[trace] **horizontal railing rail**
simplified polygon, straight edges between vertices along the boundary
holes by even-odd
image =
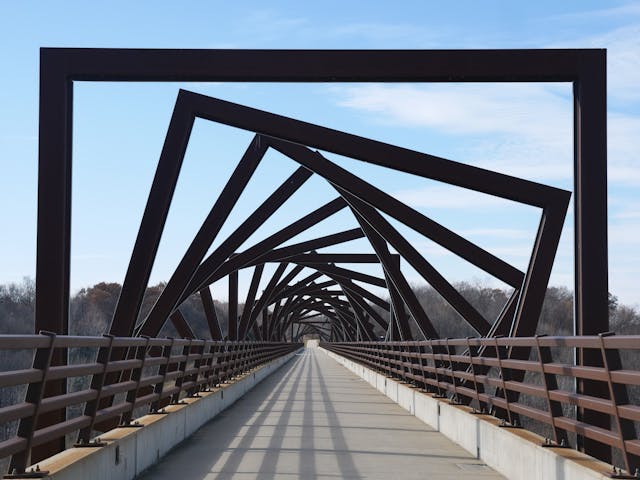
[[[503,426],[522,427],[540,422],[547,426],[545,446],[569,446],[570,435],[587,438],[618,450],[627,471],[634,472],[640,467],[640,441],[638,435],[640,420],[640,336],[619,336],[604,334],[599,336],[565,337],[553,336],[449,339],[403,342],[349,342],[321,343],[322,347],[386,375],[414,385],[443,398],[447,397],[453,402],[467,405],[477,412],[491,414],[502,419]],[[610,415],[610,426],[592,425],[582,421],[579,412],[586,409]],[[593,366],[577,365],[574,360],[582,349],[599,350],[602,362]],[[601,382],[601,394],[597,396],[581,394],[574,386],[582,380]],[[629,365],[623,365],[621,353],[631,360]]]
[[[5,436],[0,443],[0,458],[11,456],[10,472],[19,474],[24,472],[31,463],[31,452],[34,447],[78,432],[78,445],[89,445],[100,425],[130,425],[135,413],[158,413],[165,406],[219,385],[270,361],[287,354],[301,347],[298,343],[203,340],[174,338],[61,336],[45,332],[39,335],[0,335],[0,352],[10,356],[7,351],[32,350],[32,367],[0,372],[0,388],[22,388],[24,399],[0,408],[0,420]],[[45,397],[46,383],[53,380],[72,379],[85,376],[86,388],[54,396]],[[43,413],[74,407],[82,409],[82,414],[58,423],[41,427],[38,420]],[[51,365],[54,349],[85,349],[77,364]],[[111,360],[115,348],[125,349],[124,360]],[[104,381],[108,373],[119,379],[112,383]]]

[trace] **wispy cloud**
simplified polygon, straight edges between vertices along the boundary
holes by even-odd
[[[38,137],[38,136],[34,134],[35,135],[4,135],[0,136],[0,141],[15,142],[32,142],[37,141]]]
[[[107,254],[96,252],[98,253],[84,253],[72,254],[72,260],[85,261],[106,260],[113,259],[113,256]]]
[[[388,43],[403,42],[413,45],[431,45],[436,44],[442,41],[442,32],[437,32],[432,29],[426,29],[414,24],[402,23],[350,23],[329,27],[324,30],[324,35],[329,37],[346,38],[355,38],[375,42],[385,42],[388,46]]]
[[[555,86],[525,84],[521,85],[453,85],[417,86],[371,85],[332,88],[339,105],[362,112],[377,122],[390,125],[427,129],[455,137],[471,136],[458,144],[457,149],[466,161],[493,170],[525,178],[542,181],[567,180],[572,178],[572,102],[564,91]],[[610,112],[608,124],[609,152],[609,178],[612,183],[640,185],[640,116],[619,112]]]
[[[270,46],[281,46],[283,41],[290,45],[293,39],[306,43],[311,39],[314,45],[342,46],[347,45],[360,48],[406,48],[407,44],[414,48],[436,48],[450,44],[451,33],[449,27],[443,26],[437,29],[425,27],[419,23],[403,22],[365,21],[342,22],[336,21],[318,21],[313,18],[292,15],[274,9],[264,8],[255,11],[237,20],[235,27],[241,37],[245,36],[252,47],[266,43]]]
[[[457,149],[466,161],[494,170],[522,177],[539,180],[570,179],[572,174],[572,105],[568,89],[554,85],[532,84],[450,84],[421,86],[373,85],[333,88],[338,104],[344,107],[361,111],[380,123],[426,129],[456,137],[474,137],[459,143]]]
[[[640,16],[640,3],[634,2],[607,8],[567,13],[555,15],[551,18],[559,20],[578,19],[587,19],[592,18],[597,19],[601,19],[605,17],[619,17]]]
[[[457,232],[461,235],[467,237],[486,237],[506,239],[514,240],[517,239],[532,239],[536,232],[529,231],[522,229],[494,228],[485,228],[481,229],[467,229]]]
[[[571,125],[562,123],[562,116],[567,114],[566,99],[542,85],[503,84],[499,85],[456,85],[400,86],[382,84],[337,88],[342,97],[338,105],[381,114],[379,121],[417,127],[426,127],[453,134],[484,134],[488,133],[511,134],[546,135],[551,131],[555,131],[554,136],[560,138],[570,132]],[[535,115],[539,112],[545,115]]]
[[[614,223],[609,225],[608,234],[609,232],[609,241],[611,249],[614,250],[618,247],[627,246],[637,246],[640,238],[640,221],[632,221],[629,217],[628,221]]]
[[[397,191],[393,194],[395,198],[415,208],[452,209],[474,209],[501,208],[509,205],[513,205],[513,202],[488,195],[465,189],[443,186],[426,186],[422,188],[410,189]]]
[[[610,216],[610,220],[615,222],[620,220],[625,221],[632,219],[640,219],[640,202],[634,201],[625,201],[614,197],[609,199],[609,205],[616,210],[614,214]]]
[[[640,18],[640,14],[633,15],[630,13],[624,16],[628,24],[597,34],[576,38],[570,41],[556,42],[545,46],[551,48],[607,48],[608,97],[615,101],[618,107],[624,107],[626,102],[635,101],[640,101],[640,62]],[[630,12],[640,12],[640,3],[625,7]],[[614,9],[604,11],[625,11],[623,7],[618,10]]]

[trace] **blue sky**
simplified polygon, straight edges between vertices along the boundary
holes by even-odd
[[[55,2],[3,2],[0,23],[0,58],[3,74],[0,80],[0,191],[5,227],[0,238],[0,283],[35,276],[39,47],[278,48],[526,48],[603,47],[608,49],[610,290],[626,303],[640,304],[637,282],[640,265],[640,2],[591,1],[537,2],[478,1],[438,2],[414,1],[391,5],[387,2]],[[475,85],[289,84],[124,84],[79,82],[75,84],[72,261],[71,283],[74,290],[103,280],[122,281],[178,88],[187,89],[572,190],[572,110],[569,84]],[[331,156],[364,178],[520,268],[526,268],[539,215],[537,210]],[[167,280],[249,140],[249,133],[197,120],[151,281]],[[295,167],[291,161],[269,153],[219,238],[233,230]],[[256,231],[245,247],[336,196],[322,180],[312,179],[268,222]],[[447,278],[500,284],[407,229],[394,223]],[[555,285],[572,285],[572,215],[570,211],[551,281]],[[354,227],[356,222],[344,212],[294,241]],[[365,242],[357,241],[344,246],[351,251],[370,251]],[[225,298],[225,284],[214,286],[215,297]],[[407,268],[408,279],[418,282],[417,275]]]

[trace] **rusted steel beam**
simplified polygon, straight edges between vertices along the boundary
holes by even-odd
[[[335,245],[365,237],[360,228],[357,228],[325,236],[273,250],[259,257],[257,260],[263,262],[270,262],[288,260],[293,257],[298,258],[305,255],[313,255],[306,252]]]
[[[162,327],[168,316],[172,312],[188,284],[205,255],[255,171],[266,151],[266,147],[260,137],[256,136],[249,145],[244,154],[194,238],[185,254],[139,330],[140,334],[156,336]],[[168,162],[177,161],[173,158],[169,158]],[[148,203],[155,201],[151,196]],[[170,202],[170,196],[166,201]]]
[[[256,295],[264,267],[264,264],[259,264],[254,269],[254,270],[250,286],[244,306],[240,322],[240,331],[242,335],[241,340],[245,337],[247,332],[245,331],[248,321],[250,313],[253,309]]]
[[[486,335],[491,326],[487,321],[436,269],[387,221],[376,210],[339,187],[338,190],[348,202],[350,206],[356,210],[364,221],[368,223],[379,235],[392,245],[425,280],[430,285],[458,312],[465,321],[481,335]]]
[[[190,338],[194,339],[196,336],[191,327],[179,309],[173,312],[169,317],[172,323],[176,329],[179,335],[183,338]]]
[[[205,272],[215,271],[225,261],[247,240],[249,236],[289,199],[309,178],[312,174],[307,169],[300,167],[290,176],[238,227],[200,264],[181,297],[180,302],[184,301],[194,289],[203,285],[206,278]]]
[[[288,263],[280,263],[259,299],[255,303],[249,316],[247,328],[248,329],[252,328],[252,324],[256,319],[258,314],[268,307],[271,297],[280,279],[288,266]],[[268,339],[269,337],[269,329],[270,319],[265,325],[263,316],[263,338]]]
[[[232,271],[243,267],[253,261],[255,261],[266,252],[310,228],[325,219],[345,208],[346,204],[342,198],[337,198],[320,207],[312,212],[275,233],[246,250],[226,262],[218,269],[214,271],[206,271],[206,279],[205,284],[208,285],[226,276]]]
[[[239,339],[238,332],[239,328],[238,323],[238,271],[234,271],[229,274],[228,279],[228,327],[227,338],[232,341]]]
[[[212,340],[222,340],[223,336],[215,308],[209,287],[206,287],[199,291],[207,322]]]

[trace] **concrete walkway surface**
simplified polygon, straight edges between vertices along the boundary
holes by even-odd
[[[504,478],[446,438],[410,414],[319,350],[311,347],[270,376],[231,407],[207,424],[140,477],[144,479],[208,480],[213,479],[382,479],[389,480],[412,479],[495,479]]]

